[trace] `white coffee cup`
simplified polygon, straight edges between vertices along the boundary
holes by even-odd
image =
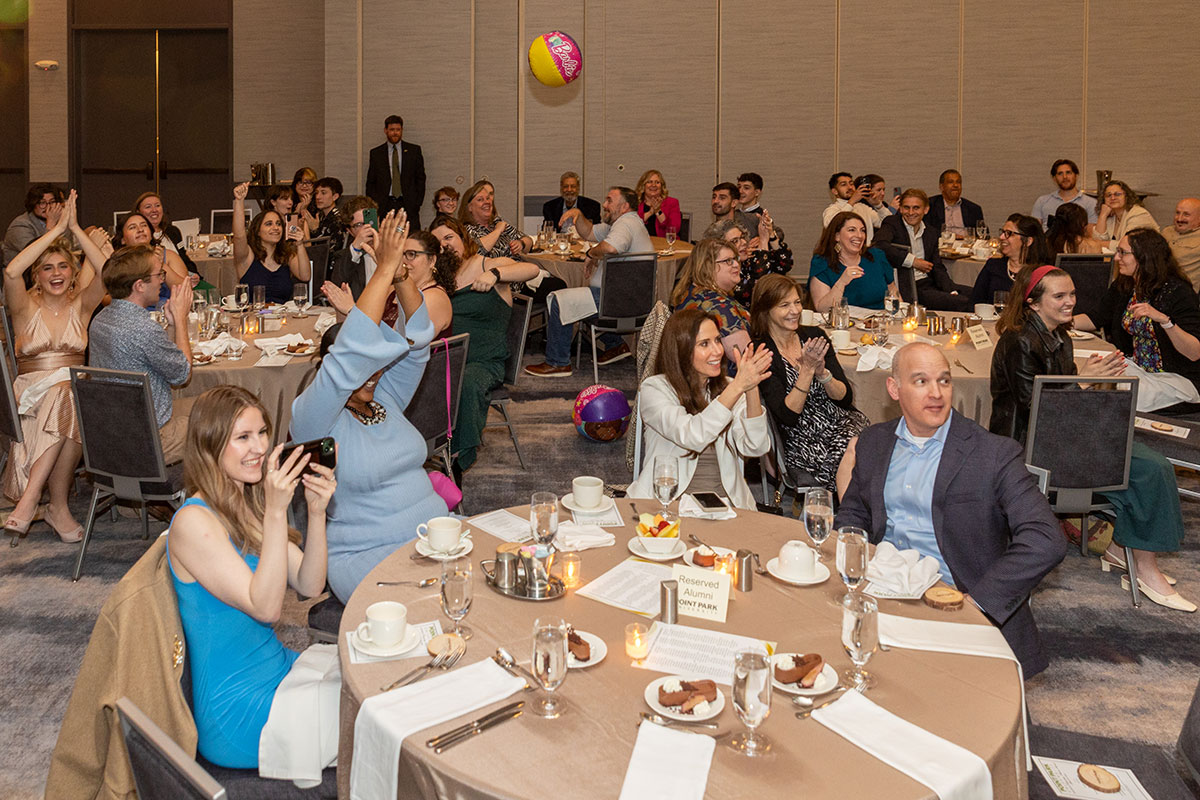
[[[817,317],[816,312],[810,309],[802,309],[801,314],[801,325],[810,326],[816,324],[816,319]]]
[[[417,526],[417,535],[434,551],[440,553],[447,553],[459,546],[462,536],[462,521],[456,518],[445,516],[432,518],[428,523],[422,523]]]
[[[991,252],[989,248],[983,247],[977,247],[973,249],[972,254],[976,260],[988,260],[991,256]]]
[[[779,568],[782,575],[787,578],[799,580],[812,579],[815,575],[816,552],[804,542],[797,540],[792,540],[785,543],[781,548],[778,559]]]
[[[984,303],[982,304],[974,304],[974,314],[986,320],[996,317],[996,310],[994,305]]]
[[[366,613],[366,621],[360,624],[356,630],[356,635],[360,641],[383,648],[393,647],[403,640],[407,632],[407,607],[401,603],[393,601],[379,601],[368,606]]]
[[[848,349],[851,345],[851,336],[849,330],[833,330],[828,333],[833,347],[838,350]]]
[[[591,476],[581,476],[573,479],[572,484],[574,504],[581,508],[596,508],[602,503],[604,483],[600,478]]]

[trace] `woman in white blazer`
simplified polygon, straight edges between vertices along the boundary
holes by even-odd
[[[726,376],[724,354],[717,318],[697,308],[687,308],[673,314],[663,329],[655,373],[640,385],[639,404],[645,427],[645,448],[643,468],[637,481],[629,487],[628,496],[635,498],[653,498],[653,468],[655,456],[672,455],[679,459],[677,492],[713,491],[728,497],[735,507],[754,510],[756,505],[743,475],[743,458],[760,456],[770,449],[770,437],[758,386],[770,373],[771,353],[766,347],[749,345],[745,350],[735,351],[736,377]]]

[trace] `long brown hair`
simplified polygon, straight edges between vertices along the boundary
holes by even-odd
[[[469,206],[474,197],[486,186],[492,188],[494,201],[495,192],[495,186],[488,180],[479,180],[463,193],[462,197],[457,210],[457,218],[464,226],[468,224],[476,224],[469,214]],[[484,224],[494,224],[499,218],[493,201],[492,217]]]
[[[1031,308],[1032,304],[1039,302],[1044,294],[1047,279],[1054,277],[1070,277],[1068,273],[1061,269],[1055,268],[1045,273],[1031,291],[1027,300],[1025,297],[1033,272],[1042,265],[1025,265],[1018,271],[1003,310],[996,324],[997,335],[1001,335],[1009,330],[1020,330],[1030,316],[1035,313]]]
[[[832,217],[829,224],[824,229],[818,242],[814,248],[813,255],[823,256],[831,269],[838,269],[838,251],[836,237],[850,220],[857,220],[863,225],[865,231],[867,223],[858,213],[851,211],[842,211]],[[865,239],[861,255],[865,255],[868,248]]]
[[[443,248],[435,236],[431,232],[425,231],[417,231],[409,235],[409,240],[418,242],[428,251],[434,255],[435,260],[431,273],[431,278],[450,296],[457,290],[457,274],[460,264],[460,260],[456,253],[448,248]]]
[[[753,290],[750,313],[750,329],[752,337],[758,342],[766,342],[771,339],[769,323],[770,312],[793,292],[797,294],[798,299],[803,301],[804,297],[800,286],[791,278],[777,274],[769,274],[761,278],[756,282]]]
[[[1139,301],[1146,302],[1164,285],[1173,278],[1190,284],[1189,280],[1178,264],[1168,242],[1157,230],[1145,228],[1131,230],[1126,234],[1131,252],[1138,265],[1136,273],[1131,277],[1117,274],[1115,281],[1121,291],[1131,292]]]
[[[720,376],[707,379],[697,373],[693,366],[695,347],[701,325],[706,321],[711,321],[720,332],[720,323],[717,317],[697,308],[687,308],[671,314],[662,331],[655,369],[656,372],[664,375],[676,393],[685,410],[691,414],[698,414],[706,408],[711,398],[723,390],[728,380],[722,358]]]
[[[476,255],[479,251],[478,244],[474,237],[467,232],[463,223],[449,215],[437,215],[430,227],[431,232],[439,227],[447,227],[457,235],[463,243],[464,251],[461,257],[461,262],[464,263]]]
[[[263,481],[245,485],[240,489],[221,467],[221,458],[230,440],[236,420],[247,408],[257,408],[263,416],[269,438],[272,431],[271,418],[257,397],[241,387],[222,385],[208,390],[198,397],[190,413],[184,452],[184,486],[189,495],[201,494],[208,506],[221,522],[236,547],[242,552],[261,553],[262,525],[265,512]],[[293,544],[300,545],[300,533],[289,527],[288,538]]]
[[[282,231],[281,238],[274,248],[273,257],[280,266],[288,267],[291,259],[297,252],[297,246],[295,242],[286,238],[286,220],[273,209],[266,209],[253,218],[247,232],[247,243],[256,258],[265,264],[268,257],[267,249],[261,238],[261,229],[268,214],[273,214],[280,218]]]
[[[737,257],[737,250],[733,245],[720,239],[710,239],[706,238],[697,243],[684,265],[671,296],[672,306],[678,306],[684,301],[693,286],[726,294],[715,284],[716,262],[722,249],[728,249]]]

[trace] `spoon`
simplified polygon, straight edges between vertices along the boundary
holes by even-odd
[[[694,534],[689,534],[689,541],[698,546],[702,546],[707,547],[715,552],[717,551],[712,547],[703,542]]]
[[[532,673],[517,663],[514,657],[507,650],[502,647],[497,647],[496,654],[500,660],[497,661],[504,667],[517,670],[535,685],[538,685],[538,681]]]
[[[640,713],[641,718],[656,724],[669,727],[694,728],[699,728],[716,731],[720,729],[720,725],[716,723],[704,722],[700,721],[692,722],[672,720],[664,717],[656,713],[644,712]]]
[[[755,564],[755,573],[762,575],[770,575],[769,571],[761,565],[759,554],[756,551],[753,555]]]
[[[419,580],[382,581],[377,581],[377,586],[381,587],[390,586],[413,585],[417,588],[424,588],[432,585],[438,582],[438,578],[434,577],[429,577]]]

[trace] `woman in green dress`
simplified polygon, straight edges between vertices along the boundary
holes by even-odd
[[[503,382],[507,356],[507,332],[512,310],[512,283],[534,279],[538,273],[536,265],[505,258],[486,257],[478,252],[475,240],[469,236],[458,221],[448,216],[438,216],[430,231],[441,245],[458,255],[460,262],[457,272],[456,289],[451,298],[454,334],[470,333],[467,358],[453,438],[456,472],[461,472],[474,464],[482,430],[486,423],[491,391]]]

